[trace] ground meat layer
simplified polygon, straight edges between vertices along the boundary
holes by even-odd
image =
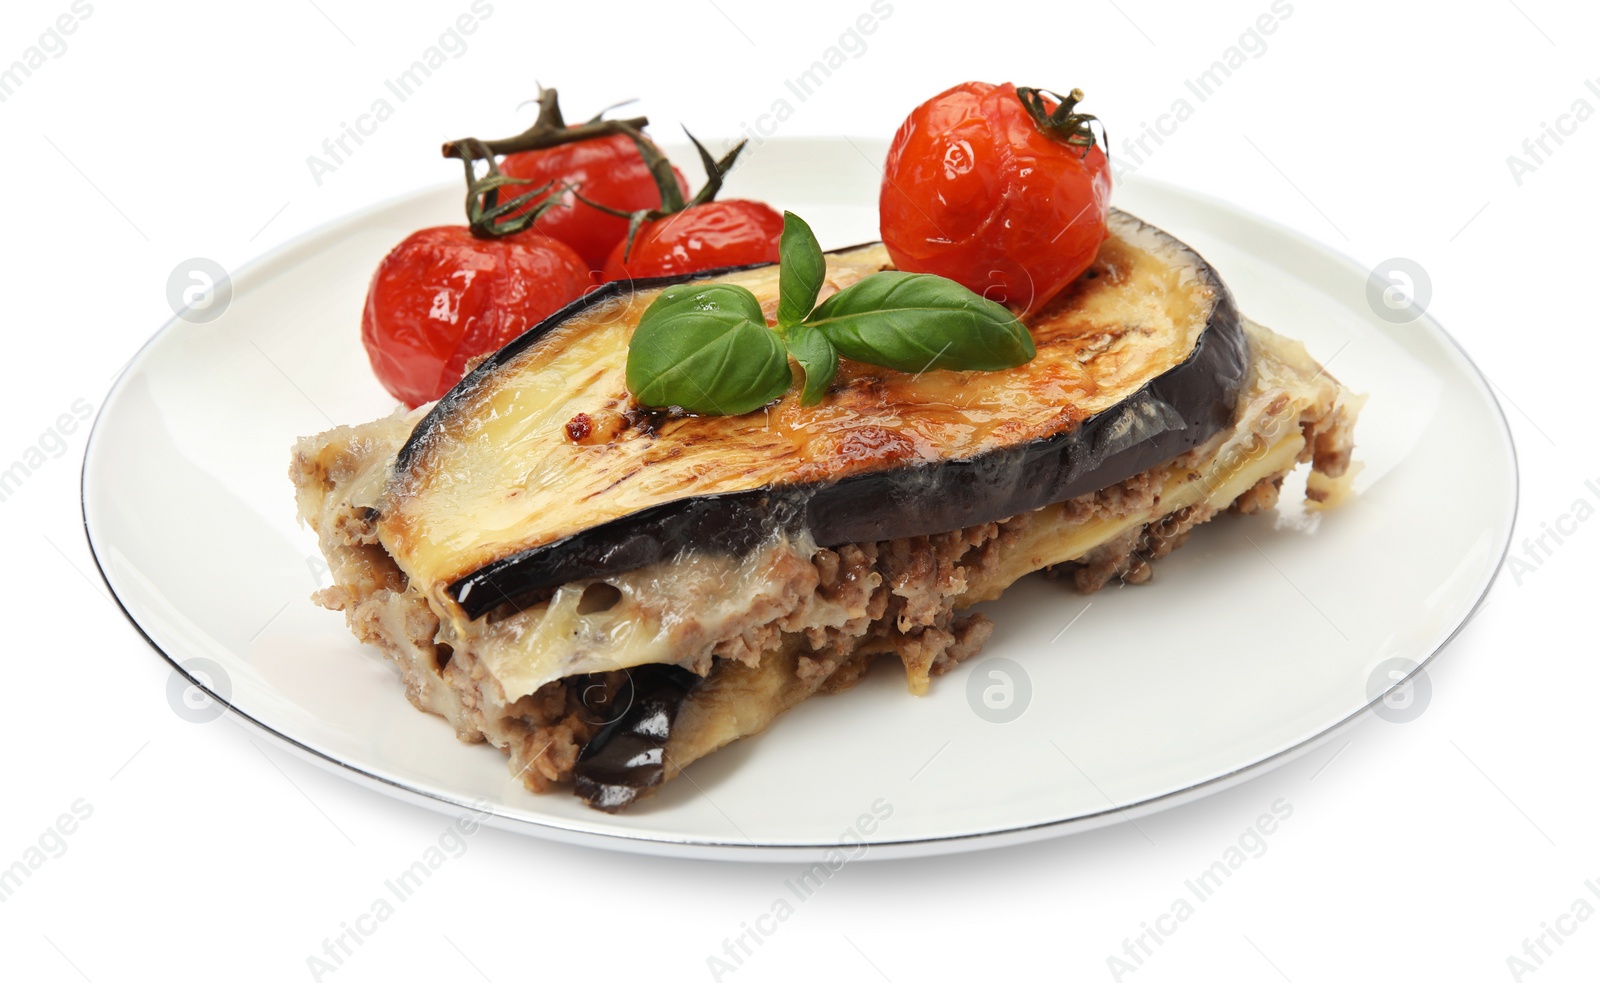
[[[899,660],[913,692],[925,692],[930,681],[980,651],[994,627],[986,616],[958,610],[968,583],[993,575],[1003,557],[1035,516],[1026,514],[949,533],[817,550],[811,558],[817,600],[848,615],[837,623],[791,631],[784,624],[804,623],[803,604],[717,643],[702,668],[710,683],[738,666],[750,671],[788,645],[793,656],[782,666],[794,679],[783,700],[756,707],[745,698],[738,709],[745,726],[713,742],[716,747],[764,728],[779,713],[812,694],[839,692],[857,683],[880,657]],[[399,668],[412,704],[450,720],[462,741],[488,741],[508,752],[513,773],[533,792],[569,782],[581,748],[606,720],[626,674],[622,671],[565,677],[507,705],[495,700],[496,685],[469,650],[458,652],[438,640],[439,621],[381,547],[369,543],[360,516],[341,513],[322,530],[339,584],[314,596],[321,605],[344,613],[356,637],[381,649]],[[1073,562],[1049,570],[1083,593],[1098,590],[1113,579],[1140,584],[1150,579],[1150,564],[1183,543],[1193,526],[1211,517],[1214,511],[1190,507],[1136,528]],[[1070,503],[1077,513],[1137,512],[1149,506],[1152,494],[1146,474]],[[672,773],[713,748],[692,736],[679,741]],[[1259,485],[1236,503],[1241,511],[1266,507]]]

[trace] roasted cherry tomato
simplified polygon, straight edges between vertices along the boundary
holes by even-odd
[[[1034,89],[970,82],[953,87],[917,107],[897,131],[888,154],[880,199],[881,236],[897,268],[946,276],[989,298],[1028,313],[1039,309],[1092,263],[1104,238],[1112,182],[1107,158],[1089,126],[1094,118],[1073,112],[1082,93],[1076,91],[1062,103]]]
[[[606,280],[671,276],[711,269],[778,261],[783,222],[781,214],[762,202],[733,199],[702,203],[642,224],[629,248],[625,239],[614,247],[603,271]]]
[[[499,163],[502,173],[534,182],[526,186],[510,185],[501,193],[512,198],[530,188],[553,182],[572,184],[583,198],[621,212],[658,209],[662,204],[660,191],[633,140],[624,134],[613,134],[537,150],[509,154]],[[572,247],[595,271],[602,270],[614,246],[625,238],[629,220],[603,212],[578,199],[572,191],[561,191],[562,199],[538,217],[533,228]],[[687,192],[687,184],[680,171],[672,169],[680,190]],[[529,202],[530,209],[549,197],[548,193]]]
[[[413,407],[442,396],[462,377],[467,360],[496,350],[580,295],[591,285],[588,265],[569,246],[532,230],[497,239],[476,239],[464,225],[427,228],[412,234],[385,257],[371,282],[362,320],[362,339],[376,376],[392,395]]]

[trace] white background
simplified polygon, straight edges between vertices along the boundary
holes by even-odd
[[[1294,812],[1255,858],[1126,980],[1517,979],[1506,960],[1600,882],[1595,820],[1596,575],[1600,522],[1584,523],[1535,568],[1503,572],[1484,610],[1430,670],[1431,704],[1406,725],[1373,719],[1303,761],[1191,806],[1074,838],[950,858],[851,864],[727,980],[984,978],[1029,967],[1070,979],[1112,979],[1108,962],[1280,797]],[[1396,255],[1418,260],[1432,277],[1432,309],[1492,378],[1517,439],[1524,483],[1515,554],[1600,486],[1594,433],[1596,196],[1600,119],[1586,121],[1518,184],[1506,160],[1581,97],[1600,112],[1595,11],[1550,0],[1485,0],[1451,5],[1297,0],[1265,48],[1202,105],[1184,88],[1270,7],[1265,0],[940,6],[896,0],[864,47],[782,125],[781,135],[887,135],[917,101],[966,78],[1086,89],[1115,149],[1184,96],[1197,111],[1141,168],[1290,223],[1369,265]],[[866,2],[521,5],[502,0],[452,59],[319,186],[305,162],[464,12],[468,0],[379,5],[349,0],[125,5],[96,0],[65,46],[0,105],[5,198],[2,464],[20,458],[80,398],[97,407],[119,365],[168,317],[165,280],[180,260],[205,255],[230,269],[325,220],[457,173],[435,154],[441,138],[514,129],[536,80],[561,86],[570,117],[634,95],[664,136],[681,120],[709,138],[735,135],[869,8]],[[84,429],[0,507],[10,624],[0,865],[9,865],[78,799],[94,812],[0,910],[0,973],[17,980],[311,979],[306,962],[438,836],[447,822],[263,747],[233,723],[189,724],[167,705],[168,670],[104,596],[81,534],[77,488]],[[485,829],[327,980],[708,979],[707,958],[778,897],[790,867],[654,860],[561,846]],[[1582,923],[1529,979],[1592,980],[1600,969],[1600,916]],[[17,58],[70,4],[10,0],[0,12],[0,66]],[[1472,495],[1440,473],[1439,495]]]

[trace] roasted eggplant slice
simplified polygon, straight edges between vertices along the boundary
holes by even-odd
[[[820,546],[939,533],[1011,516],[1112,484],[1194,448],[1228,425],[1248,363],[1239,316],[1226,288],[1200,256],[1168,234],[1117,211],[1097,263],[1029,322],[1039,354],[1031,362],[1005,371],[904,373],[845,361],[821,405],[802,408],[795,390],[763,411],[728,418],[641,411],[623,384],[631,328],[667,281],[611,285],[555,314],[483,363],[423,418],[398,457],[380,509],[379,538],[419,589],[453,597],[467,618],[539,599],[557,585],[636,569],[691,549],[739,553],[776,534],[807,536]],[[828,290],[842,288],[888,265],[887,252],[875,244],[828,256]],[[715,275],[753,290],[770,315],[777,299],[777,267],[767,266]]]

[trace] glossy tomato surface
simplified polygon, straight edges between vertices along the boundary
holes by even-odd
[[[938,274],[957,281],[988,298],[1026,312],[1036,311],[1091,264],[1104,238],[1112,183],[1107,159],[1098,142],[1087,151],[1041,129],[1026,110],[1013,85],[970,82],[949,89],[916,108],[897,131],[888,154],[880,197],[880,233],[898,269]]]
[[[624,134],[616,134],[543,149],[507,155],[500,164],[502,173],[534,182],[525,186],[511,185],[501,193],[513,197],[550,182],[571,183],[584,198],[623,212],[660,208],[660,191],[632,140]],[[625,237],[629,220],[604,213],[579,200],[571,191],[563,191],[561,200],[537,219],[534,229],[570,245],[594,271],[602,269],[614,246]],[[687,183],[676,167],[672,171],[681,191],[687,193]],[[530,208],[549,197],[548,193],[530,202]]]
[[[765,203],[733,199],[700,204],[641,226],[629,250],[624,240],[614,247],[604,269],[605,280],[670,276],[710,269],[778,261],[783,216]]]
[[[387,255],[371,281],[362,319],[362,339],[377,378],[391,394],[412,407],[440,397],[462,377],[467,360],[493,351],[582,294],[591,285],[587,264],[567,245],[533,231],[498,239],[476,239],[465,226],[442,226],[416,231]]]

